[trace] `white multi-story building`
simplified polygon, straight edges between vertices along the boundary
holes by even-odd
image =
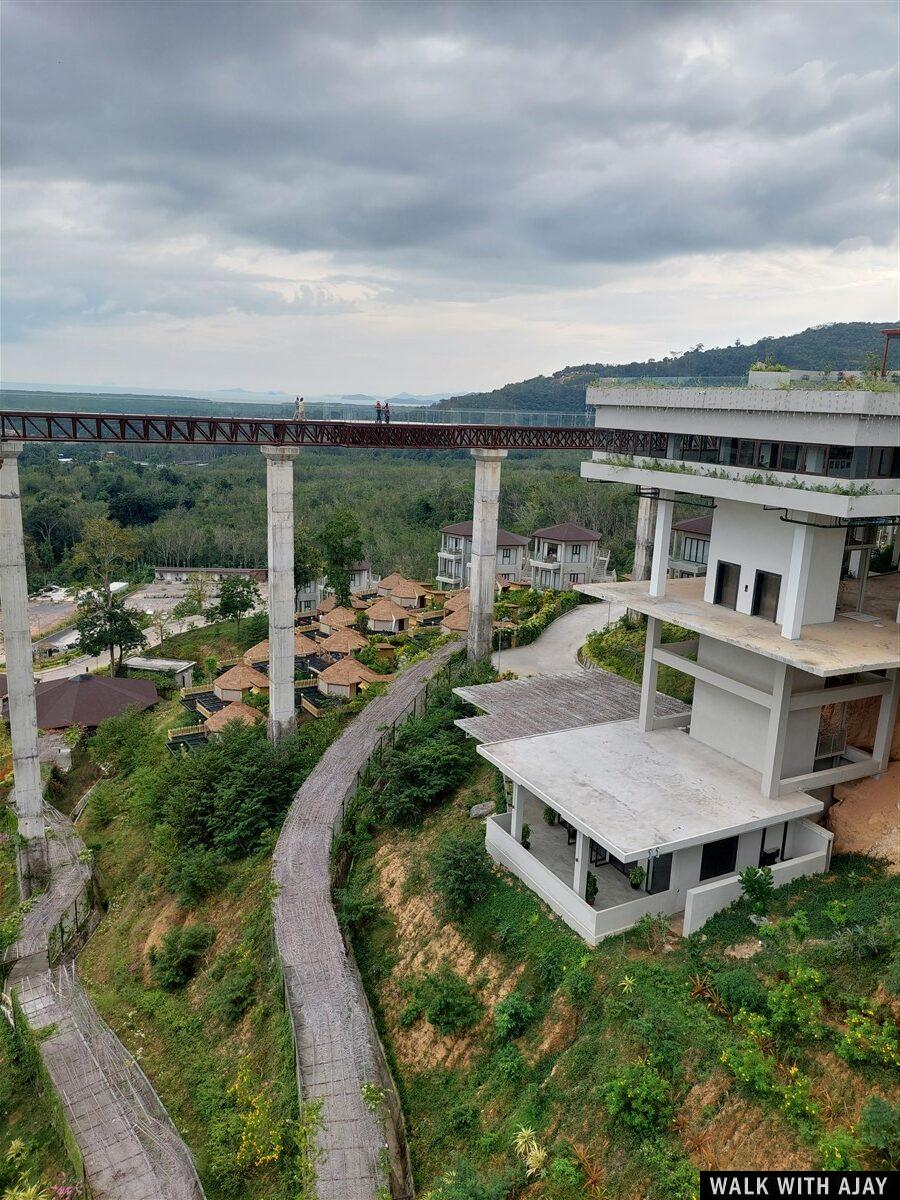
[[[532,586],[537,589],[571,590],[580,585],[606,579],[609,555],[600,550],[601,534],[570,522],[536,530],[533,534],[529,560]]]
[[[442,588],[460,589],[469,586],[472,549],[472,534],[473,522],[469,520],[445,526],[441,529],[442,541],[438,554],[437,583]],[[498,528],[497,539],[497,579],[503,583],[517,582],[526,578],[526,554],[528,546],[528,538]]]
[[[635,485],[658,506],[650,581],[584,585],[582,590],[647,615],[646,645],[638,715],[604,713],[599,723],[561,729],[548,720],[534,736],[511,736],[496,722],[478,749],[511,783],[512,807],[487,821],[487,847],[494,858],[517,875],[591,943],[630,926],[645,913],[682,914],[686,935],[740,894],[739,871],[748,866],[770,866],[776,885],[828,868],[832,836],[818,823],[835,785],[883,772],[888,763],[900,678],[897,575],[840,582],[847,549],[871,539],[873,529],[898,519],[900,421],[897,395],[856,390],[650,389],[603,386],[588,390],[603,444],[582,467],[583,478]],[[671,579],[667,571],[674,502],[677,494],[708,505],[711,520],[706,577]],[[682,672],[694,680],[693,705],[680,713],[655,692],[660,664]],[[847,708],[875,698],[877,717],[868,742],[847,745]],[[685,629],[683,640],[661,644],[663,621]],[[479,701],[476,687],[467,697],[490,713],[493,700]],[[545,806],[560,816],[553,826],[541,820]]]
[[[331,593],[326,578],[322,576],[296,589],[295,609],[296,613],[314,613],[319,603]],[[381,577],[372,571],[371,564],[365,559],[352,565],[350,572],[350,592],[355,595],[373,592]]]

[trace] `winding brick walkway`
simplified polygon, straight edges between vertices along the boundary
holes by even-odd
[[[85,847],[71,822],[47,805],[51,875],[50,884],[24,916],[18,940],[5,955],[15,962],[5,983],[6,994],[15,997],[30,1028],[40,1035],[38,1046],[42,1061],[80,1154],[93,1200],[203,1200],[204,1195],[191,1154],[138,1063],[103,1021],[77,979],[74,964],[52,969],[48,965],[48,941],[64,916],[71,913],[77,899],[86,911],[92,869],[79,858]]]
[[[377,1036],[355,966],[348,958],[331,900],[331,843],[361,772],[392,726],[401,722],[421,703],[428,682],[463,646],[456,641],[405,672],[359,714],[323,756],[296,795],[278,840],[273,861],[273,876],[278,888],[274,906],[276,938],[284,975],[297,1052],[298,1086],[303,1099],[322,1098],[324,1127],[319,1137],[318,1200],[372,1200],[377,1188],[386,1182],[381,1161],[385,1146],[384,1129],[362,1100],[362,1084],[383,1079]]]

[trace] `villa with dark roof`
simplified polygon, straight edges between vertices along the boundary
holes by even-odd
[[[601,534],[571,522],[567,522],[536,530],[533,534],[529,562],[532,586],[539,590],[553,589],[568,590],[588,583],[604,581],[607,577],[609,553],[600,550]]]
[[[442,541],[438,554],[437,583],[443,589],[460,589],[468,586],[472,551],[472,534],[473,522],[469,520],[445,526],[441,529]],[[497,530],[497,577],[499,583],[510,583],[525,579],[527,575],[526,555],[529,539],[502,529]]]

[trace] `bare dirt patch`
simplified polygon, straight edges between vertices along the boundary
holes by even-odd
[[[423,1019],[393,1039],[395,1052],[402,1066],[418,1071],[438,1064],[452,1069],[467,1063],[485,1028],[494,1006],[514,989],[521,971],[510,972],[507,966],[493,954],[479,954],[435,908],[426,896],[410,893],[406,885],[411,866],[411,850],[408,844],[386,842],[376,851],[375,864],[381,898],[395,923],[395,940],[398,956],[391,978],[380,988],[380,1000],[388,1022],[399,1033],[399,1016],[408,1002],[399,985],[399,981],[433,972],[446,963],[474,989],[485,1007],[485,1013],[478,1025],[460,1036],[443,1036]]]
[[[835,790],[837,801],[829,810],[826,820],[827,827],[835,834],[834,851],[842,853],[861,853],[890,860],[892,871],[900,870],[900,784],[900,762],[891,762],[881,777],[864,779],[853,783],[839,786]]]
[[[725,948],[723,952],[726,957],[739,960],[745,960],[754,957],[762,948],[761,942],[757,939],[749,939],[749,940],[735,944]]]

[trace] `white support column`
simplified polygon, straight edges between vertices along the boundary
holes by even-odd
[[[640,731],[645,733],[653,731],[654,725],[656,689],[659,665],[654,655],[661,642],[661,622],[655,618],[648,617],[647,622],[644,660],[641,687],[641,693],[638,723]]]
[[[269,612],[269,708],[268,733],[270,740],[276,743],[295,728],[294,660],[295,654],[294,627],[294,566],[293,461],[298,453],[297,447],[263,446],[262,452],[267,461],[268,606]]]
[[[891,690],[882,696],[873,744],[872,756],[875,764],[875,773],[882,773],[888,766],[900,692],[900,669],[887,673],[891,683]]]
[[[589,837],[579,830],[576,832],[575,855],[575,862],[573,882],[573,890],[581,899],[585,899],[589,859]]]
[[[791,640],[799,640],[802,625],[813,546],[814,528],[808,525],[796,525],[794,528],[792,550],[788,570],[782,625],[782,636]]]
[[[521,842],[522,830],[524,821],[523,817],[524,811],[524,798],[520,785],[514,782],[512,786],[511,820],[510,833],[516,842]]]
[[[775,663],[772,700],[769,718],[762,770],[761,789],[763,795],[769,798],[777,798],[780,791],[787,726],[790,714],[792,682],[791,668],[782,663]]]
[[[867,547],[860,551],[858,574],[858,589],[856,609],[857,612],[862,612],[864,608],[866,590],[871,558],[871,548]]]
[[[475,460],[475,476],[470,581],[470,610],[467,645],[468,659],[473,662],[490,656],[492,644],[494,599],[496,587],[496,564],[501,464],[508,451],[475,449],[470,452]]]
[[[22,840],[18,856],[18,877],[20,893],[23,899],[45,883],[49,869],[39,758],[32,648],[27,602],[27,583],[18,468],[18,456],[23,447],[23,443],[0,443],[0,595],[6,662],[8,705],[14,773],[14,795],[19,834]]]
[[[659,496],[653,547],[653,557],[650,576],[649,596],[656,598],[665,597],[674,503],[674,491],[660,491]]]
[[[638,500],[634,563],[632,574],[632,581],[642,581],[650,578],[654,536],[653,533],[657,516],[657,502],[655,498],[641,495]]]

